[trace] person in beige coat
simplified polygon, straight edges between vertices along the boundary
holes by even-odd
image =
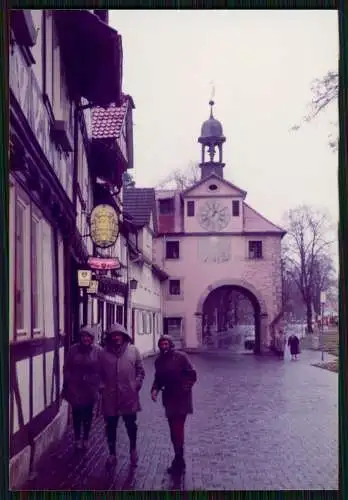
[[[108,465],[116,464],[116,434],[119,418],[123,417],[130,443],[130,452],[131,462],[134,466],[137,462],[136,442],[137,438],[137,412],[141,411],[139,392],[142,386],[145,374],[141,357],[137,348],[132,344],[132,340],[124,327],[120,324],[116,323],[105,332],[105,346],[102,350],[99,357],[102,388],[102,410],[105,420],[107,441],[110,455],[108,459]]]

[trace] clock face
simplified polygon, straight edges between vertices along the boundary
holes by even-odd
[[[230,214],[227,206],[222,206],[218,201],[213,200],[209,200],[202,206],[198,213],[198,221],[202,228],[208,231],[216,232],[220,231],[227,227],[230,220]]]

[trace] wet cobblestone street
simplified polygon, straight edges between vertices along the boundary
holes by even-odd
[[[146,378],[141,394],[143,410],[139,415],[138,466],[132,469],[129,465],[128,442],[123,422],[118,425],[118,463],[114,471],[106,469],[107,450],[102,418],[95,419],[89,449],[84,453],[76,454],[73,447],[72,434],[70,428],[61,442],[55,445],[40,463],[36,479],[26,485],[26,489],[81,490],[163,490],[174,489],[197,490],[249,490],[338,489],[338,374],[310,366],[318,360],[319,354],[305,351],[298,362],[285,362],[274,358],[245,355],[222,357],[193,354],[189,355],[198,373],[198,382],[194,389],[195,413],[188,420],[186,431],[186,452],[187,470],[184,478],[173,482],[165,470],[173,457],[167,425],[161,403],[154,404],[149,396],[153,373],[153,357],[145,360]]]

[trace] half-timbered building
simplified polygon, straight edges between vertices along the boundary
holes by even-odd
[[[93,323],[98,323],[101,333],[116,321],[128,328],[130,319],[129,310],[128,240],[129,236],[123,221],[123,189],[123,176],[127,169],[133,168],[133,111],[135,106],[131,96],[122,94],[120,104],[112,103],[107,107],[95,107],[92,112],[91,144],[92,166],[95,179],[94,187],[95,205],[102,204],[111,205],[117,212],[120,224],[120,231],[119,236],[115,244],[108,249],[94,248],[94,256],[116,259],[119,264],[119,268],[102,272],[98,271],[94,277],[98,282],[98,291],[93,297]]]
[[[10,71],[10,196],[9,219],[10,253],[10,382],[9,420],[10,426],[10,488],[17,488],[35,468],[35,463],[50,443],[61,436],[67,423],[67,406],[60,403],[64,357],[65,351],[82,323],[93,321],[92,298],[81,297],[77,284],[77,270],[85,266],[93,248],[86,231],[89,212],[94,204],[92,157],[86,122],[86,112],[96,106],[121,105],[122,49],[120,35],[106,24],[105,12],[82,11],[17,10],[11,12],[9,57]]]

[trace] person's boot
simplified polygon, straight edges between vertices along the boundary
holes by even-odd
[[[134,448],[130,450],[130,458],[131,464],[132,466],[136,466],[138,462],[138,456],[136,448]]]
[[[173,474],[179,474],[185,471],[186,467],[185,460],[184,462],[184,457],[183,448],[178,448],[180,449],[176,450],[174,459],[170,467],[167,469],[168,473]]]

